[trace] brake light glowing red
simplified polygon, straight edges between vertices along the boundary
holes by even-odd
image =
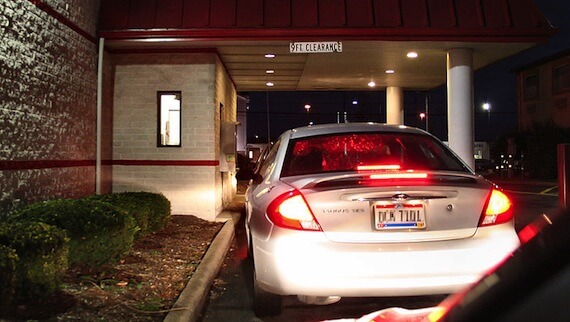
[[[512,205],[511,201],[508,196],[499,190],[493,189],[490,195],[488,200],[487,205],[482,215],[480,226],[485,226],[504,223],[509,221],[513,219]]]
[[[357,166],[357,170],[360,171],[365,171],[384,170],[400,170],[401,166],[397,164],[380,164],[376,165],[361,165]]]
[[[425,179],[429,176],[428,175],[427,173],[418,172],[414,172],[410,171],[411,172],[402,172],[386,173],[382,173],[374,174],[370,175],[370,179]]]
[[[279,196],[269,204],[267,211],[267,215],[271,222],[280,227],[299,230],[311,230],[318,231],[322,229],[316,220],[303,195],[298,190],[293,190]]]

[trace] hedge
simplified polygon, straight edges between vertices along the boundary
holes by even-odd
[[[171,205],[169,200],[161,194],[144,192],[126,192],[76,199],[60,199],[35,203],[24,207],[11,214],[6,222],[0,224],[0,313],[9,311],[14,303],[23,303],[40,298],[46,298],[59,289],[61,281],[70,267],[86,268],[91,271],[100,269],[104,265],[116,262],[132,248],[135,238],[161,230],[167,223],[171,215]]]
[[[11,306],[16,287],[16,270],[19,259],[15,250],[8,246],[0,244],[0,312],[6,312]]]
[[[118,260],[133,247],[136,228],[133,217],[116,207],[106,202],[85,198],[76,200],[68,199],[61,199],[35,203],[17,211],[11,221],[38,221],[56,226],[66,231],[70,239],[69,246],[69,262],[70,266],[90,267],[96,269],[107,263],[112,263]]]
[[[5,304],[9,304],[12,300],[25,301],[49,296],[58,290],[68,268],[68,239],[64,231],[54,226],[39,222],[19,222],[17,223],[5,223],[0,226],[0,242],[3,246],[0,250],[0,269],[2,277],[2,297],[7,296]]]
[[[160,230],[166,225],[171,215],[171,205],[169,200],[161,194],[145,192],[124,192],[120,193],[114,193],[94,196],[90,199],[98,200],[110,203],[131,215],[134,219],[137,226],[137,232],[134,238],[138,238]]]

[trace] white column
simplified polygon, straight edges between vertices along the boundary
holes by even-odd
[[[404,118],[403,89],[400,87],[386,87],[387,111],[387,124],[391,124],[400,125],[404,124]]]
[[[447,86],[448,108],[448,135],[449,147],[474,170],[474,129],[473,66],[473,57],[472,50],[467,48],[457,48],[455,49],[449,49],[447,53]]]

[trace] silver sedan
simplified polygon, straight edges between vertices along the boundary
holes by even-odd
[[[296,295],[301,301],[312,304],[331,304],[343,297],[426,295],[452,293],[474,282],[518,247],[520,242],[515,231],[511,201],[498,187],[475,173],[443,143],[425,131],[409,127],[367,123],[347,123],[305,127],[287,131],[261,155],[253,178],[246,192],[246,228],[250,251],[254,264],[254,310],[259,316],[280,314],[282,296]]]

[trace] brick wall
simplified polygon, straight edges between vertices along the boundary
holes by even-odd
[[[38,3],[46,6],[40,7],[27,0],[0,0],[0,92],[0,213],[6,213],[19,205],[34,201],[59,197],[77,197],[93,193],[95,184],[94,164],[96,140],[96,97],[97,47],[93,39],[98,13],[99,1],[49,0]]]

